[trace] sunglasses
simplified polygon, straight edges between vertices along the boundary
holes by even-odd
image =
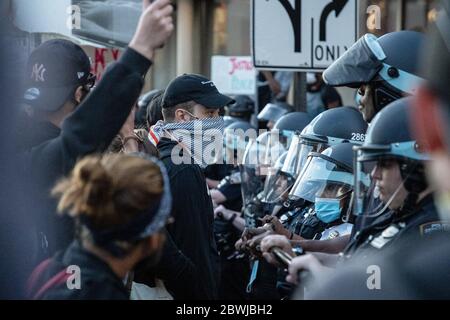
[[[87,89],[91,90],[95,86],[97,77],[96,76],[95,74],[89,73],[89,74],[84,85]]]

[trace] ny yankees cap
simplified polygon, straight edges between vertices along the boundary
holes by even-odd
[[[234,100],[227,96],[220,93],[213,82],[203,76],[195,74],[183,74],[170,82],[165,92],[163,99],[163,108],[169,108],[189,101],[193,101],[204,106],[209,109],[219,109],[232,103],[234,103]]]
[[[90,60],[81,47],[69,41],[60,39],[56,39],[45,42],[34,50],[31,54],[28,61],[25,82],[24,102],[29,105],[37,109],[45,111],[57,111],[68,100],[78,86],[86,85],[95,80],[92,74],[90,74]]]

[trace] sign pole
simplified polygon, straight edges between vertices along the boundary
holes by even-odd
[[[296,111],[305,112],[307,111],[307,102],[306,95],[307,89],[306,91],[307,86],[306,79],[306,73],[304,72],[295,72],[294,75],[293,85],[294,87],[294,106]]]

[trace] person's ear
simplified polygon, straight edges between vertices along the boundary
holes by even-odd
[[[75,91],[74,95],[74,99],[79,105],[83,99],[85,95],[86,94],[84,89],[83,86],[79,86]]]
[[[190,116],[182,109],[177,109],[175,112],[175,118],[176,122],[186,122],[190,121]]]

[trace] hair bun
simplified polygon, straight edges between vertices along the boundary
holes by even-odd
[[[81,196],[85,206],[84,211],[88,214],[92,213],[98,206],[111,201],[113,186],[113,179],[104,167],[99,159],[88,158],[83,160],[77,171],[73,177],[79,181],[81,189]]]

